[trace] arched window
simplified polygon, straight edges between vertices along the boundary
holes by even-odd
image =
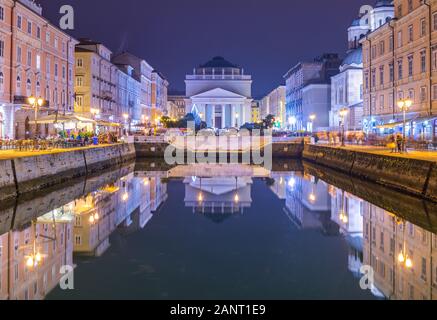
[[[20,76],[18,76],[16,82],[16,87],[18,92],[20,92],[21,88],[21,80]]]
[[[3,72],[0,72],[0,90],[3,90],[4,80],[4,76]]]
[[[29,96],[31,95],[32,85],[31,80],[29,79],[27,79],[26,88],[28,97]]]
[[[45,97],[47,101],[50,101],[50,90],[49,86],[46,86],[46,88]]]
[[[36,86],[36,95],[39,97],[41,95],[41,91],[39,90],[41,90],[40,83],[41,82],[37,81]]]

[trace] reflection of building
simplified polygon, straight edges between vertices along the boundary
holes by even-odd
[[[373,267],[375,274],[375,287],[389,299],[406,300],[430,300],[437,299],[437,264],[437,236],[408,222],[400,220],[388,212],[366,202],[364,208],[364,263]],[[404,260],[401,264],[399,259],[400,254]],[[409,266],[406,261],[411,262]]]
[[[209,178],[191,177],[184,180],[185,188],[185,205],[203,213],[210,213],[225,214],[243,212],[244,208],[250,207],[252,203],[251,192],[252,179],[248,177],[221,177]]]
[[[220,57],[215,57],[205,64],[195,68],[193,74],[186,76],[186,94],[187,98],[186,103],[187,113],[196,111],[207,124],[208,127],[221,128],[239,126],[251,121],[251,92],[252,80],[251,75],[244,75],[244,69],[231,63]]]
[[[289,175],[290,174],[278,173],[274,173],[272,172],[271,176],[272,180],[272,184],[270,185],[270,189],[276,194],[278,198],[282,200],[286,199],[286,190],[287,186],[286,182]]]
[[[161,182],[161,178],[138,178],[131,174],[123,178],[114,185],[107,186],[79,200],[75,200],[74,210],[75,214],[74,237],[74,249],[75,253],[100,256],[110,247],[109,237],[118,226],[123,225],[127,227],[132,223],[131,214],[139,210],[140,218],[146,220],[150,213],[156,210],[159,206],[166,198],[166,184]],[[140,225],[144,225],[146,221],[139,221]]]
[[[306,176],[292,175],[286,182],[286,211],[289,217],[299,228],[306,229],[317,229],[328,235],[334,235],[338,234],[338,227],[335,226],[331,219],[331,205],[328,190],[328,186],[324,182],[316,180],[314,177]]]
[[[349,253],[348,260],[349,270],[355,275],[359,277],[360,275],[360,269],[363,263],[363,200],[360,199],[351,194],[329,185],[329,190],[331,197],[331,204],[332,220],[340,226],[340,231],[344,236],[349,246]]]
[[[60,273],[61,267],[66,265],[73,266],[72,221],[72,216],[61,208],[39,218],[24,230],[11,231],[0,236],[0,300],[36,300],[43,299],[53,289],[57,286],[63,274]]]

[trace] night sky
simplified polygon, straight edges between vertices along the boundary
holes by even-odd
[[[310,60],[324,52],[338,52],[343,56],[347,46],[347,28],[358,13],[359,7],[364,4],[374,4],[375,0],[125,0],[37,0],[44,8],[43,14],[55,24],[59,26],[59,8],[66,3],[72,5],[75,10],[75,30],[70,33],[76,38],[85,37],[104,43],[116,53],[125,50],[143,58],[165,75],[170,82],[170,90],[184,90],[184,76],[192,72],[193,68],[217,55],[223,56],[228,60],[245,68],[245,72],[253,75],[253,97],[260,97],[282,83],[285,72],[300,60]]]

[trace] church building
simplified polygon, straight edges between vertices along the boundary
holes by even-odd
[[[234,127],[238,128],[244,124],[252,121],[251,117],[252,91],[251,93],[252,81],[252,76],[244,74],[244,69],[226,60],[222,57],[214,57],[212,60],[194,69],[192,75],[187,75],[185,80],[186,86],[186,112],[196,114],[206,123],[208,128],[216,128],[221,129]]]

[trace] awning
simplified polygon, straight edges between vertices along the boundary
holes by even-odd
[[[118,123],[101,120],[98,120],[97,123],[98,126],[107,127],[119,127],[122,126]]]
[[[414,122],[419,123],[423,123],[429,121],[437,120],[437,115],[433,115],[429,116],[419,117],[415,119],[414,118]]]
[[[376,126],[376,128],[381,129],[392,129],[398,127],[403,127],[403,120],[402,122],[386,123],[388,124],[380,125]],[[412,120],[408,120],[407,123],[411,121]]]
[[[66,115],[52,114],[54,115],[50,115],[43,117],[41,117],[37,119],[36,123],[41,124],[45,124],[66,123],[95,123],[95,121],[91,119],[74,115]]]

